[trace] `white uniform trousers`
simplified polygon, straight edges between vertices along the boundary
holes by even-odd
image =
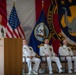
[[[74,70],[76,70],[76,57],[67,57],[66,60],[67,58],[68,66],[68,70],[73,69],[72,66],[72,61],[74,61]]]
[[[37,72],[39,67],[40,61],[40,59],[33,57],[32,59],[28,58],[26,58],[27,66],[28,66],[28,70],[31,71],[33,70]],[[32,70],[32,62],[34,62],[35,63]]]
[[[72,61],[74,61],[74,69],[76,72],[76,57],[75,56],[71,57],[70,56],[66,57],[66,58],[68,65],[68,70],[73,69],[72,66]],[[64,56],[61,60],[65,60]]]
[[[76,73],[76,56],[74,56],[73,58],[72,56],[72,61],[74,61],[74,70]]]
[[[52,61],[56,62],[56,64],[59,70],[63,67],[62,66],[58,57],[54,56],[52,58],[51,56],[51,61]]]
[[[58,57],[47,57],[47,61],[49,69],[50,70],[52,70],[51,62],[53,61],[56,62],[57,66],[59,70],[63,67],[62,66]]]
[[[51,62],[51,58],[49,57],[47,57],[47,62],[49,70],[50,72],[52,69]]]

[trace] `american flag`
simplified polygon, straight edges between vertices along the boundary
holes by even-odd
[[[25,35],[20,25],[20,23],[17,13],[15,6],[14,5],[10,14],[9,21],[8,19],[7,26],[6,37],[9,38],[25,38]]]

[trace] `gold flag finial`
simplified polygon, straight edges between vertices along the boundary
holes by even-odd
[[[16,0],[13,0],[13,6],[15,6],[15,4]]]
[[[44,8],[44,0],[42,0],[42,8]]]
[[[15,2],[13,2],[13,6],[15,6]]]

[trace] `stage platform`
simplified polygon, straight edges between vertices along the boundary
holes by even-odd
[[[64,73],[58,74],[60,73],[56,74],[37,74],[40,75],[76,75],[76,73],[68,74],[70,73]],[[29,75],[27,72],[26,74],[22,74],[25,75]],[[30,74],[33,75],[35,74]]]
[[[74,72],[70,74],[69,72],[68,74],[68,68],[67,70],[68,66],[66,65],[66,73],[65,70],[65,64],[63,63],[62,62],[63,69],[63,73],[58,73],[58,69],[56,64],[54,62],[52,65],[53,70],[53,74],[47,74],[49,73],[48,70],[48,66],[45,71],[45,64],[42,64],[41,67],[43,72],[44,70],[44,73],[37,74],[40,75],[76,75],[76,73],[74,73]],[[28,73],[28,69],[26,65],[26,72],[23,71],[23,75],[29,75]],[[25,66],[23,66],[24,71],[25,70]],[[30,75],[35,75],[36,74],[32,74]]]

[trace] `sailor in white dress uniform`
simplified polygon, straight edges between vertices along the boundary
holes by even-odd
[[[75,57],[70,47],[67,46],[67,41],[65,40],[63,40],[63,46],[60,46],[59,49],[59,55],[63,56],[66,56],[66,59],[68,63],[68,73],[72,73],[72,68],[73,70],[72,65],[72,61],[74,61],[74,72],[76,72],[76,55]],[[61,60],[65,60],[65,58],[63,57],[62,56]]]
[[[34,74],[39,74],[37,73],[38,71],[39,66],[40,62],[40,59],[35,57],[36,55],[36,54],[33,50],[33,48],[27,45],[27,41],[25,40],[23,40],[23,56],[27,57],[26,58],[26,60],[28,67],[29,73],[30,75],[33,71]],[[32,70],[32,62],[34,62],[35,63]]]
[[[47,62],[49,69],[49,74],[52,74],[53,73],[52,70],[51,62],[53,61],[56,62],[57,66],[59,70],[59,74],[60,73],[62,72],[62,68],[61,70],[62,66],[59,59],[56,55],[53,50],[53,47],[49,45],[49,40],[47,39],[45,39],[44,44],[45,42],[44,46],[41,46],[40,49],[40,55],[42,56],[46,56],[47,58]]]

